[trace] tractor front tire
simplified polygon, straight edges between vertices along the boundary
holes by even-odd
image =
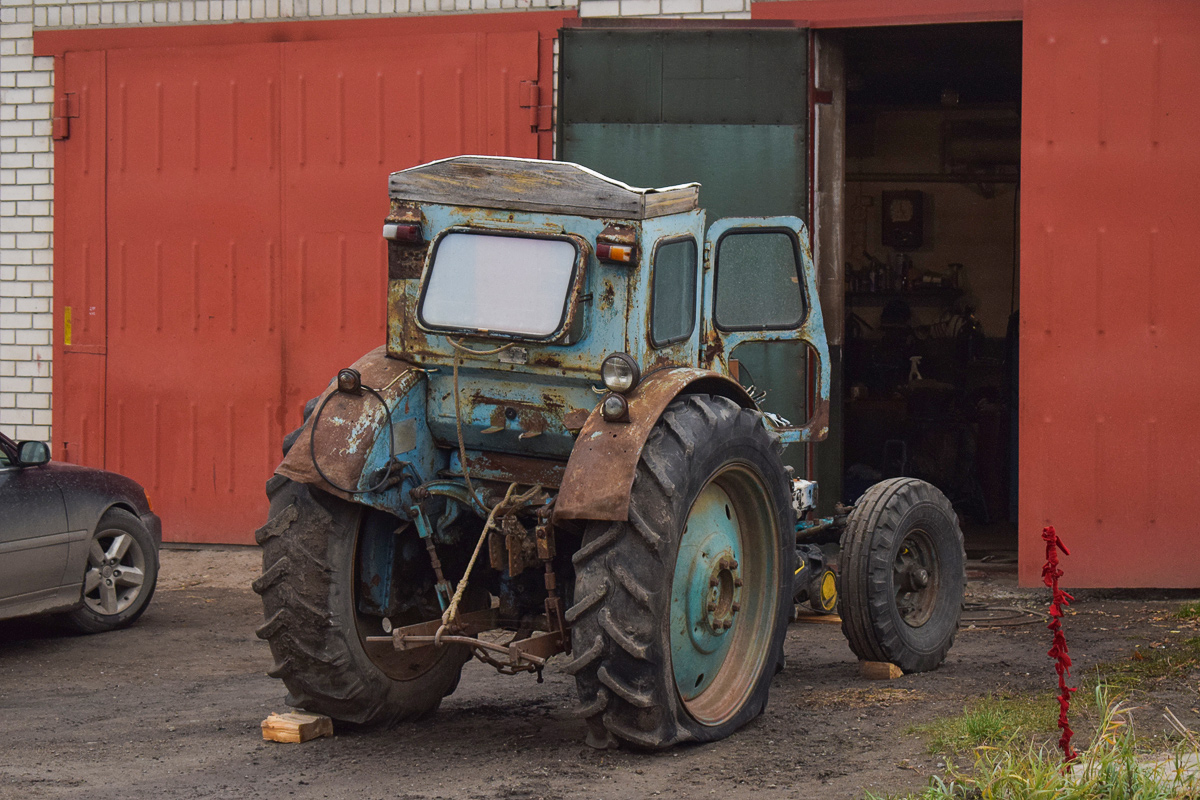
[[[675,399],[655,426],[640,457],[630,499],[628,522],[588,522],[581,548],[572,556],[576,571],[573,606],[566,612],[572,631],[574,660],[565,669],[575,675],[590,746],[607,749],[621,742],[643,749],[660,749],[685,741],[714,741],[729,735],[764,711],[771,679],[783,666],[783,640],[791,608],[795,557],[794,518],[787,475],[779,455],[778,438],[764,427],[761,414],[720,396],[692,395]]]
[[[964,543],[955,512],[944,494],[926,481],[901,477],[883,481],[869,488],[855,505],[842,536],[839,609],[843,631],[853,652],[862,660],[894,663],[908,674],[936,669],[944,660],[954,640],[960,620],[966,583]]]
[[[263,552],[263,573],[252,586],[263,598],[265,622],[256,633],[270,644],[275,663],[268,675],[282,679],[288,690],[287,704],[365,727],[387,727],[431,714],[457,683],[463,663],[469,658],[469,649],[454,644],[405,663],[403,654],[388,655],[395,668],[385,671],[389,663],[368,653],[362,634],[369,629],[360,619],[356,606],[355,575],[359,534],[367,514],[383,514],[342,500],[307,485],[276,476],[266,483],[270,507],[268,522],[255,533]],[[382,635],[382,629],[368,631]]]

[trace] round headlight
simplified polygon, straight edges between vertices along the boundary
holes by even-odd
[[[601,368],[601,377],[606,388],[613,392],[620,393],[627,393],[636,386],[640,379],[640,370],[632,357],[624,353],[616,353],[607,357],[603,362]]]
[[[361,394],[362,388],[360,372],[352,368],[345,368],[339,371],[337,378],[337,387],[340,392],[352,394]]]
[[[602,415],[606,421],[613,422],[621,421],[628,418],[628,404],[624,397],[618,394],[607,394],[601,404],[601,411]]]

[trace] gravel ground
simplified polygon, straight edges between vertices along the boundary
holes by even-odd
[[[596,752],[583,745],[583,724],[562,714],[574,704],[573,680],[553,660],[541,686],[529,675],[505,678],[482,664],[468,663],[459,690],[427,721],[380,733],[339,729],[334,737],[294,746],[261,741],[260,722],[270,711],[285,711],[283,684],[263,674],[272,662],[267,646],[253,635],[262,615],[259,599],[247,588],[261,567],[257,548],[165,549],[159,590],[144,618],[132,629],[94,636],[71,636],[40,620],[0,623],[0,711],[9,735],[0,756],[1,798],[454,798],[694,798],[715,795],[736,798],[858,798],[865,792],[915,791],[941,766],[921,737],[908,731],[914,723],[958,712],[971,699],[999,691],[1042,691],[1055,683],[1043,624],[965,627],[941,670],[880,683],[863,680],[836,624],[793,623],[786,644],[788,669],[774,679],[770,706],[762,717],[725,741],[650,755],[622,751]],[[1078,671],[1188,633],[1171,614],[1181,601],[1178,594],[1084,593],[1064,625]],[[980,605],[1016,608],[1017,612],[971,612],[972,617],[1007,616],[1043,607],[1044,592],[1018,589],[1011,565],[973,563],[969,600]],[[1167,687],[1147,706],[1166,701],[1187,725],[1200,728],[1200,676],[1192,675],[1184,684]]]

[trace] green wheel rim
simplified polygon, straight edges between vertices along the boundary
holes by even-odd
[[[673,576],[670,619],[672,667],[676,688],[686,710],[697,722],[714,727],[732,718],[744,706],[764,666],[773,636],[779,589],[776,545],[779,537],[766,487],[756,472],[744,464],[728,464],[710,478],[692,505],[682,532]]]

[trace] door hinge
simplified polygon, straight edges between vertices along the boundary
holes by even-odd
[[[552,130],[552,106],[541,104],[542,95],[541,88],[537,81],[523,80],[520,84],[519,107],[528,110],[531,132],[542,132]]]
[[[60,141],[68,139],[70,134],[70,120],[80,117],[79,109],[78,94],[74,92],[63,92],[56,97],[54,114],[52,126],[52,136],[55,141]]]

